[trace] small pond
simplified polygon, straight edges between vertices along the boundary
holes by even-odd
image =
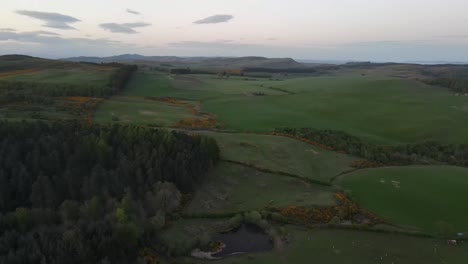
[[[215,254],[212,256],[220,258],[238,254],[261,252],[269,251],[273,249],[273,243],[271,239],[261,228],[256,225],[250,224],[244,224],[239,227],[235,229],[230,232],[216,235],[213,239],[215,241],[219,241],[225,244],[225,246],[222,251]]]

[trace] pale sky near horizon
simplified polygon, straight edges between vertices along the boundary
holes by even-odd
[[[243,56],[292,57],[298,59],[337,60],[408,61],[468,61],[468,0],[330,0],[326,1],[308,0],[238,0],[234,1],[212,0],[173,0],[169,1],[153,0],[87,0],[75,1],[53,0],[2,0],[0,12],[0,54],[18,53],[51,58],[75,56],[106,56],[127,53],[148,55],[203,56]]]

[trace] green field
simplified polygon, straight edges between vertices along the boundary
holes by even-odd
[[[423,139],[432,139],[448,142],[468,142],[468,123],[461,124],[459,120],[465,120],[468,115],[466,108],[468,104],[468,98],[456,97],[446,89],[428,86],[415,81],[386,78],[381,79],[360,77],[336,76],[332,77],[313,77],[287,80],[280,82],[274,86],[297,93],[292,95],[247,97],[241,95],[217,98],[204,101],[205,109],[218,115],[220,121],[234,129],[242,131],[270,131],[276,127],[311,127],[321,129],[331,129],[345,131],[357,136],[384,143],[403,142],[410,142]]]
[[[70,63],[20,56],[1,56],[0,61],[0,119],[13,120],[83,120],[94,113],[97,98],[106,96],[113,92],[118,87],[109,87],[118,72],[118,67],[75,63]],[[10,70],[6,70],[8,62],[11,64]]]
[[[193,199],[189,205],[185,208],[185,212],[191,214],[218,213],[233,213],[241,211],[258,210],[262,209],[267,206],[279,207],[283,207],[291,205],[301,205],[308,206],[312,205],[329,206],[334,205],[335,203],[333,190],[329,187],[324,187],[307,183],[297,179],[269,173],[264,173],[248,167],[222,162],[208,176],[197,190]]]
[[[468,175],[468,169],[456,167],[440,166],[413,166],[409,167],[396,167],[362,170],[346,175],[339,180],[339,184],[351,192],[352,197],[362,206],[374,212],[391,223],[407,227],[420,229],[431,232],[438,232],[440,227],[437,223],[441,221],[446,222],[451,232],[466,232],[468,228],[468,209],[467,205]]]
[[[49,84],[83,84],[101,86],[106,86],[108,83],[112,73],[114,72],[114,68],[93,66],[88,66],[84,67],[80,67],[67,69],[68,68],[60,69],[45,69],[35,72],[22,74],[9,77],[0,78],[0,80],[13,81],[19,81]]]
[[[330,151],[299,141],[285,137],[265,135],[230,133],[222,133],[204,132],[205,135],[212,137],[217,140],[221,150],[221,155],[223,159],[241,162],[269,170],[290,173],[302,177],[320,181],[327,182],[333,177],[345,171],[352,169],[349,165],[357,159],[347,155]]]
[[[453,93],[444,88],[429,86],[417,81],[389,77],[350,75],[337,75],[333,76],[288,78],[278,81],[261,78],[254,78],[233,77],[226,79],[210,75],[166,76],[160,73],[142,72],[134,77],[126,93],[130,95],[149,96],[167,96],[185,100],[200,101],[205,111],[215,114],[220,122],[229,129],[240,131],[268,132],[277,127],[307,127],[340,130],[381,143],[398,143],[424,139],[432,139],[445,142],[468,142],[468,123],[459,121],[468,118],[468,97],[455,97]],[[288,91],[292,94],[270,89],[271,87]],[[264,96],[253,96],[254,92],[262,92]]]
[[[290,243],[283,248],[274,251],[270,253],[252,254],[228,258],[218,261],[219,263],[226,264],[248,263],[257,264],[283,263],[306,264],[312,263],[325,264],[332,263],[355,264],[438,264],[442,263],[451,264],[464,264],[468,258],[468,250],[467,245],[456,247],[447,246],[443,241],[431,239],[410,237],[398,235],[352,231],[334,230],[308,230],[290,226],[286,226],[283,232],[288,234]],[[211,263],[187,259],[177,263]]]
[[[395,77],[399,67],[394,68],[372,68],[363,73],[361,68],[314,76],[273,74],[274,78],[236,76],[226,77],[200,74],[174,75],[140,68],[132,77],[124,90],[111,97],[104,97],[98,106],[83,113],[66,108],[67,100],[63,95],[55,96],[53,101],[25,102],[12,101],[0,107],[0,119],[16,120],[59,119],[88,118],[98,123],[110,123],[146,125],[170,128],[213,137],[219,145],[221,160],[195,188],[184,205],[174,215],[168,215],[160,239],[170,253],[176,255],[185,254],[194,247],[209,241],[212,234],[218,232],[229,218],[202,219],[273,207],[303,206],[308,207],[337,205],[334,195],[337,190],[344,190],[357,204],[384,219],[387,225],[402,231],[417,231],[446,236],[461,232],[468,233],[468,169],[448,166],[412,166],[354,170],[350,165],[360,158],[328,150],[291,138],[269,135],[275,128],[287,127],[340,130],[360,138],[365,142],[387,145],[433,140],[444,143],[468,143],[468,97],[458,96],[446,88],[430,86],[409,78],[413,76],[412,67],[400,69],[407,79]],[[443,239],[419,238],[408,236],[360,231],[304,228],[269,222],[286,241],[272,252],[226,258],[218,263],[427,263],[461,263],[468,258],[467,246],[448,247]],[[67,66],[47,69],[0,78],[0,80],[32,82],[61,89],[67,85],[106,86],[113,71],[109,68],[93,65]],[[216,122],[214,126],[183,126],[184,122],[195,123],[200,120]],[[181,263],[204,263],[198,260],[180,258]],[[4,89],[2,94],[8,102],[8,90]],[[37,97],[32,91],[28,96]]]
[[[270,132],[276,127],[306,127],[341,130],[370,141],[385,144],[408,143],[420,140],[431,139],[443,142],[468,143],[468,124],[462,122],[467,116],[468,98],[456,97],[445,88],[429,86],[416,81],[395,78],[379,74],[364,77],[355,74],[315,77],[289,77],[282,80],[257,79],[237,77],[227,79],[206,75],[166,76],[158,74],[152,83],[164,83],[161,88],[151,89],[151,96],[168,96],[180,99],[199,101],[203,110],[216,115],[218,120],[228,129],[239,133],[199,132],[216,139],[221,148],[221,158],[250,165],[249,167],[221,162],[198,189],[184,212],[192,215],[258,210],[266,206],[329,206],[333,204],[333,189],[305,183],[282,175],[256,171],[253,167],[288,173],[316,180],[327,181],[350,168],[353,157],[329,151],[289,138],[256,134]],[[449,228],[450,234],[468,231],[466,208],[463,199],[468,180],[468,170],[454,167],[400,167],[357,171],[340,177],[336,184],[348,190],[358,204],[383,218],[389,223],[411,230],[416,229],[426,232],[440,233]],[[467,256],[465,250],[446,247],[443,241],[395,235],[349,231],[317,230],[305,230],[289,227],[293,242],[282,250],[248,257],[226,258],[222,263],[279,263],[307,263],[311,261],[319,263],[458,263]],[[391,181],[400,182],[398,189]]]
[[[149,124],[163,127],[166,126],[173,126],[180,120],[187,118],[194,117],[186,108],[163,102],[147,99],[143,97],[119,96],[115,96],[110,99],[100,104],[99,109],[94,118],[95,121],[101,123],[111,122],[139,124]]]
[[[131,96],[141,96],[139,97],[157,96],[163,94],[162,96],[170,96],[168,95],[164,95],[165,92],[171,89],[171,84],[169,79],[164,75],[160,73],[151,72],[147,71],[137,71],[133,76],[127,85],[127,87],[122,93],[122,95]]]

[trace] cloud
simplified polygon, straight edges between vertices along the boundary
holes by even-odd
[[[34,33],[40,35],[58,36],[60,36],[60,34],[54,32],[46,31],[35,31],[31,32],[28,33]]]
[[[232,15],[212,15],[214,16],[207,17],[203,19],[192,22],[195,24],[214,24],[227,22],[234,18]]]
[[[152,24],[141,22],[138,22],[134,23],[121,23],[123,24],[115,23],[106,23],[100,24],[100,27],[104,29],[113,33],[133,34],[138,33],[134,28],[146,27],[151,25]]]
[[[41,12],[37,11],[21,10],[17,10],[16,13],[22,15],[37,19],[45,22],[46,23],[42,26],[46,27],[67,30],[74,29],[76,29],[69,25],[70,24],[80,22],[80,20],[76,18],[70,16],[57,13]]]
[[[80,55],[103,56],[113,55],[123,53],[128,53],[139,48],[134,45],[103,38],[68,38],[57,35],[47,34],[52,32],[43,31],[23,32],[9,32],[0,30],[0,54],[24,54],[43,57],[54,58],[60,58]]]
[[[73,38],[66,38],[60,37],[60,35],[56,33],[45,31],[19,32],[0,31],[0,41],[15,41],[25,43],[33,43],[49,45],[50,44],[84,44],[82,43],[91,44],[115,44],[121,42],[104,39]]]
[[[4,31],[15,32],[16,30],[17,29],[9,28],[0,28],[0,31]]]
[[[141,13],[137,11],[133,10],[127,8],[126,11],[128,13],[136,15],[141,15]]]

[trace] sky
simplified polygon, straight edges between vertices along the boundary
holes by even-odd
[[[324,60],[395,61],[441,61],[468,62],[468,0],[462,0],[249,0],[226,1],[222,0],[82,0],[78,1],[52,0],[0,0],[0,54],[22,54],[50,58],[59,58],[75,56],[108,56],[122,54],[136,54],[160,56],[246,56],[289,57],[297,59]]]

